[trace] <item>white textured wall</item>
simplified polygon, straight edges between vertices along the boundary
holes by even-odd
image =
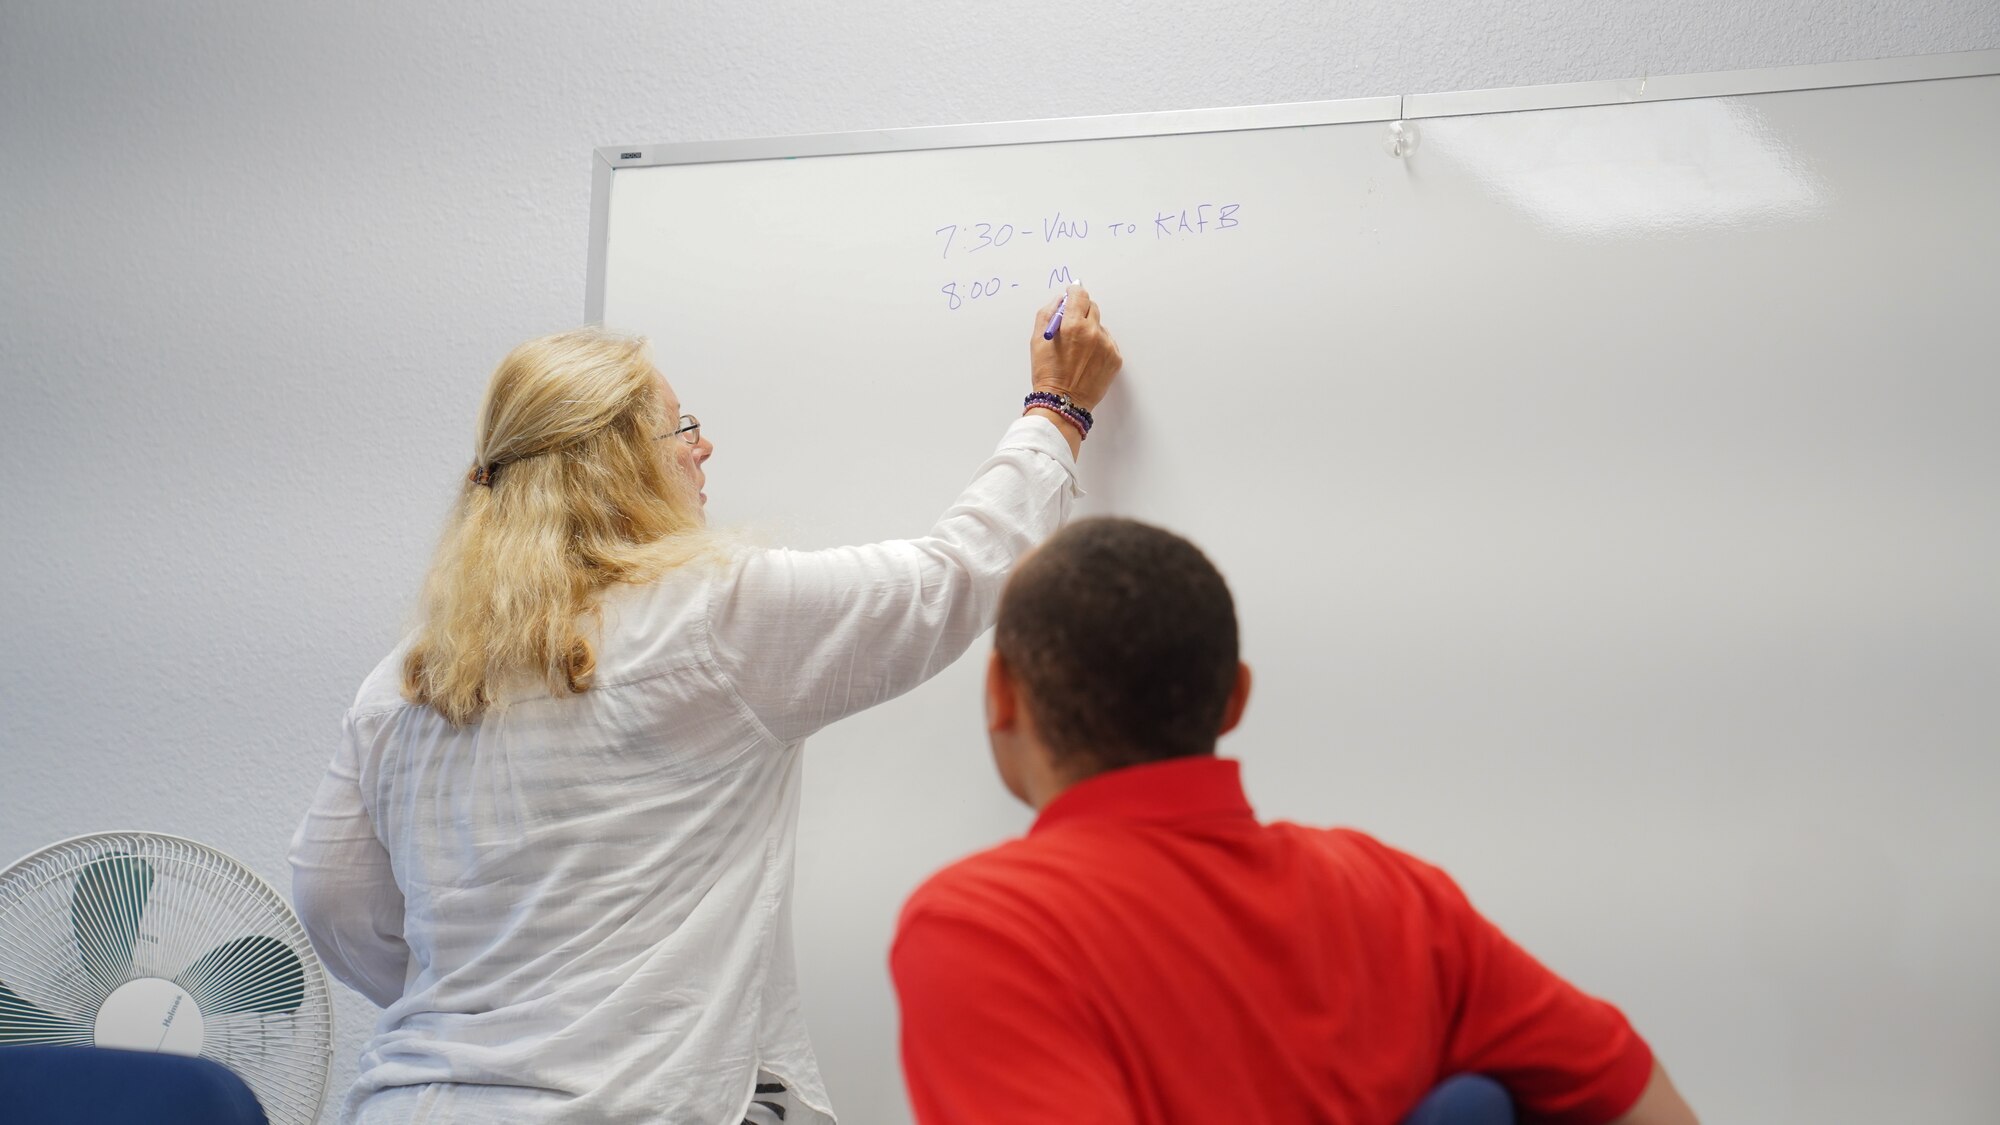
[[[1902,3],[1533,1],[1507,10],[1469,0],[1394,2],[957,4],[487,3],[284,5],[0,1],[0,705],[0,862],[59,837],[117,825],[180,832],[232,851],[284,886],[283,847],[335,739],[340,708],[400,628],[446,497],[468,459],[471,412],[490,366],[517,340],[574,323],[582,312],[591,147],[618,142],[705,139],[1478,88],[2000,47],[2000,5],[1990,0],[1910,0]],[[830,1084],[849,1121],[894,1119],[899,1092],[844,1078],[829,1048]],[[347,996],[336,1084],[343,1086],[369,1013]],[[814,1013],[823,1041],[839,1040],[839,1013]],[[874,951],[855,971],[880,972]]]

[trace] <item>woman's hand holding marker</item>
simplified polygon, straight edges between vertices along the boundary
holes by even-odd
[[[1043,410],[1053,417],[1071,442],[1073,450],[1078,450],[1093,421],[1091,415],[1123,365],[1117,342],[1102,325],[1099,308],[1084,288],[1075,284],[1036,313],[1031,344],[1032,391],[1025,405],[1025,410]]]

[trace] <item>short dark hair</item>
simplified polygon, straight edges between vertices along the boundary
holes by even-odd
[[[1093,773],[1163,759],[1211,754],[1236,677],[1240,649],[1233,600],[1221,574],[1194,544],[1163,529],[1128,519],[1097,518],[1078,521],[1053,536],[1017,568],[1003,594],[995,637],[997,652],[1026,694],[1026,705],[1040,735],[1059,763]]]

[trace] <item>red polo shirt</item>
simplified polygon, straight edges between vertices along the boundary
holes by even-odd
[[[1074,785],[1045,808],[1027,836],[959,862],[931,878],[906,904],[890,959],[902,1009],[902,1058],[914,1110],[925,1125],[980,1122],[1335,1123],[1394,1125],[1439,1081],[1456,1073],[1485,1073],[1507,1085],[1526,1118],[1593,1124],[1619,1117],[1638,1099],[1651,1073],[1651,1051],[1616,1009],[1567,985],[1482,918],[1445,873],[1357,832],[1257,822],[1241,788],[1237,762],[1202,756],[1116,770]]]

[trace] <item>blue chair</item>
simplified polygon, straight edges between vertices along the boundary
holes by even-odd
[[[1436,1086],[1404,1121],[1401,1125],[1514,1125],[1516,1119],[1511,1098],[1499,1083],[1482,1075],[1457,1075]]]
[[[21,1125],[268,1125],[267,1117],[248,1086],[233,1072],[209,1059],[170,1054],[48,1045],[0,1046],[0,1120]]]

